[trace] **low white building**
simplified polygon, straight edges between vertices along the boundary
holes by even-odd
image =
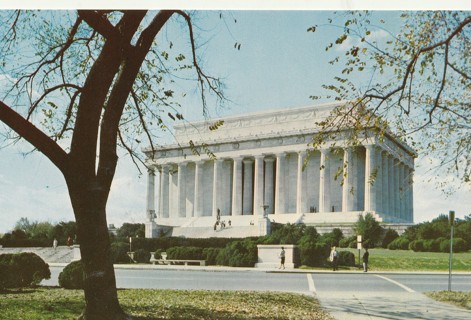
[[[388,133],[380,141],[373,136],[364,138],[360,146],[350,147],[344,139],[347,129],[334,141],[327,141],[324,149],[314,150],[309,145],[319,129],[316,123],[327,117],[332,109],[341,104],[335,103],[233,116],[209,121],[183,122],[174,126],[174,135],[179,143],[160,147],[153,152],[150,148],[144,150],[149,168],[147,198],[146,237],[156,237],[162,229],[175,236],[200,237],[238,237],[255,236],[266,233],[270,221],[282,223],[305,223],[326,230],[341,226],[348,226],[357,221],[360,214],[372,213],[379,222],[395,224],[409,224],[413,222],[413,202],[412,181],[415,153],[412,149]],[[215,226],[218,216],[218,211],[227,228]],[[155,179],[157,174],[159,183],[156,188]]]

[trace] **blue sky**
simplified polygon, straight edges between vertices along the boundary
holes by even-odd
[[[198,22],[202,36],[209,37],[210,41],[198,49],[202,58],[202,63],[208,73],[223,77],[226,85],[226,94],[231,101],[222,109],[211,106],[210,114],[214,117],[273,109],[304,106],[314,104],[309,96],[325,93],[320,86],[332,78],[338,70],[327,63],[336,52],[326,53],[324,49],[328,41],[335,38],[340,30],[330,27],[321,27],[315,34],[306,32],[311,25],[323,25],[332,13],[328,11],[224,11],[225,23],[220,20],[218,12],[200,12]],[[22,216],[32,220],[56,222],[74,220],[64,180],[58,170],[52,166],[47,158],[36,152],[23,158],[22,152],[31,149],[22,143],[0,150],[0,233],[8,232]],[[144,223],[146,200],[146,176],[140,177],[127,155],[121,154],[108,205],[108,222],[118,226],[125,222]],[[427,182],[428,159],[417,159],[414,191],[415,223],[428,220],[454,209],[458,218],[471,213],[470,189],[461,189],[448,199]],[[201,106],[196,94],[190,95],[180,101],[183,107],[182,112],[188,120],[202,119]],[[184,50],[187,39],[178,37],[179,23],[168,25],[162,36],[163,41],[170,39]],[[376,12],[376,18],[385,20],[387,30],[398,32],[400,22],[396,12]],[[189,82],[177,83],[181,90],[188,90]],[[382,37],[387,35],[379,30],[375,36]],[[240,50],[233,48],[236,42],[241,44]],[[359,84],[366,79],[358,78]]]

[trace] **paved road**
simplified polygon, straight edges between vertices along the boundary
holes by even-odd
[[[325,309],[337,319],[343,320],[378,319],[404,320],[410,319],[445,320],[471,320],[471,312],[448,305],[435,302],[422,294],[422,292],[448,290],[448,274],[386,273],[372,273],[350,272],[346,273],[318,272],[284,272],[262,271],[254,269],[208,268],[170,268],[155,269],[132,269],[116,268],[117,287],[122,288],[141,288],[174,289],[280,291],[291,292],[316,295]],[[453,274],[452,290],[457,291],[471,291],[471,274]],[[62,267],[51,267],[52,280],[44,281],[43,285],[57,285],[57,277]]]
[[[421,292],[447,290],[448,286],[448,274],[430,274],[362,273],[300,272],[282,272],[241,270],[233,269],[229,273],[226,268],[220,270],[212,269],[199,270],[195,268],[188,270],[164,268],[160,269],[128,269],[119,268],[115,270],[117,281],[117,287],[122,288],[189,289],[224,290],[283,291],[288,292],[389,292],[393,293],[402,292]],[[456,291],[471,291],[471,274],[454,274],[452,280],[452,289]],[[51,279],[43,282],[44,285],[58,285],[57,277],[63,267],[51,267]]]

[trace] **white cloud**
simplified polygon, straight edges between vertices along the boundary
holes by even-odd
[[[390,35],[388,32],[382,29],[378,29],[378,30],[371,31],[371,33],[365,37],[370,41],[377,40],[375,41],[389,37]]]
[[[353,35],[349,35],[342,43],[342,44],[335,46],[335,50],[338,51],[343,52],[355,46],[362,48],[367,46],[365,42],[361,42],[361,38],[352,36]],[[364,38],[369,42],[379,42],[391,36],[388,32],[382,29],[376,29],[378,30],[374,30],[368,35]]]

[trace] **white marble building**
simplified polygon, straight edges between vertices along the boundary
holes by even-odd
[[[389,134],[380,141],[373,137],[365,138],[360,146],[350,147],[341,138],[328,142],[323,150],[313,150],[308,144],[319,129],[315,123],[326,117],[338,103],[255,113],[213,120],[187,123],[183,121],[174,127],[174,134],[179,143],[157,148],[152,156],[152,149],[146,149],[147,163],[150,168],[148,178],[146,237],[155,237],[162,228],[174,230],[172,234],[193,237],[205,237],[218,236],[235,237],[254,236],[267,232],[266,220],[284,223],[304,223],[318,227],[347,225],[356,222],[359,214],[372,213],[379,222],[397,224],[409,224],[413,222],[413,202],[412,181],[415,153],[412,149]],[[228,229],[214,230],[218,210]],[[221,119],[222,125],[214,131],[211,126]]]

